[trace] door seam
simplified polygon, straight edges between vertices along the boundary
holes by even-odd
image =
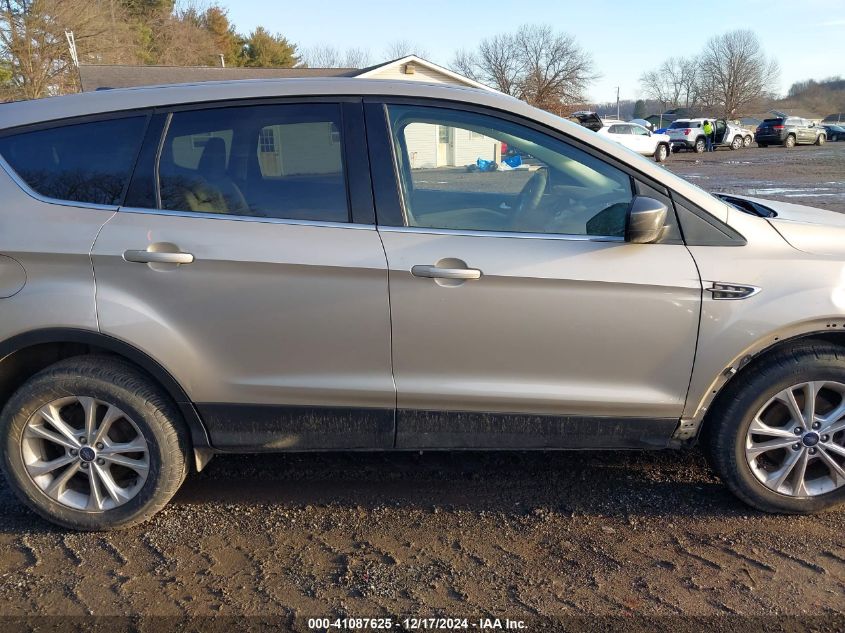
[[[97,241],[104,227],[117,215],[118,211],[114,211],[101,225],[98,229],[94,237],[88,252],[89,261],[91,268],[92,278],[94,286],[94,309],[95,325],[97,332],[102,332],[100,327],[98,303],[98,287],[95,268],[93,260],[93,251]]]
[[[389,340],[391,367],[391,379],[394,391],[394,429],[393,448],[396,448],[398,439],[398,390],[396,382],[395,369],[395,360],[393,334],[394,331],[392,309],[392,298],[390,278],[390,268],[389,261],[381,233],[376,225],[376,231],[384,254],[386,267],[386,275],[388,298],[389,336]]]

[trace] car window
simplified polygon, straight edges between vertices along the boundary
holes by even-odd
[[[642,135],[646,136],[650,133],[644,128],[640,126],[634,125],[632,125],[628,127],[630,127],[633,134],[636,135]]]
[[[608,133],[613,134],[630,134],[630,126],[622,125],[613,125],[608,129]]]
[[[114,205],[120,202],[139,150],[147,120],[147,116],[135,116],[84,123],[63,125],[0,137],[0,153],[19,176],[37,193],[54,199],[86,203]]]
[[[565,142],[524,126],[483,114],[429,107],[389,106],[389,112],[407,224],[414,227],[483,231],[522,232],[623,237],[626,213],[633,196],[631,178],[624,172]]]
[[[218,108],[174,113],[165,138],[159,160],[159,182],[162,208],[203,213],[342,222],[350,221],[344,171],[340,110],[336,104],[286,104]]]

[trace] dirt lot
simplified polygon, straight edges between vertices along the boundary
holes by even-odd
[[[196,616],[276,616],[304,631],[309,616],[441,616],[525,619],[531,627],[538,616],[578,617],[552,625],[558,630],[634,629],[630,616],[652,616],[652,630],[714,629],[733,630],[845,630],[845,509],[815,517],[768,516],[748,509],[733,498],[711,474],[698,451],[678,453],[428,454],[244,456],[217,457],[203,474],[192,476],[171,504],[147,525],[114,534],[78,534],[53,528],[21,507],[3,482],[0,487],[0,616],[169,615],[175,620],[132,620],[133,630],[175,630],[178,619]],[[820,148],[720,151],[713,155],[675,155],[667,167],[712,190],[755,193],[845,211],[845,142]],[[93,630],[82,619],[64,618],[40,620],[70,630]],[[229,632],[266,624],[263,620],[226,621]],[[0,629],[27,628],[33,623],[0,619]],[[93,625],[116,631],[117,622],[99,620]],[[697,623],[675,619],[680,614],[706,617]],[[622,620],[600,620],[593,616],[627,616]],[[775,616],[801,616],[785,623]]]

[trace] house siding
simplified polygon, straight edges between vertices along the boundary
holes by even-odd
[[[388,66],[373,73],[368,78],[377,79],[415,81],[430,83],[438,83],[466,87],[467,83],[448,76],[433,69],[424,67],[419,64],[414,64],[415,73],[406,75],[405,70],[406,63],[396,66]]]

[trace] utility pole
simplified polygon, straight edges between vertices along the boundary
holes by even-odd
[[[617,120],[621,119],[620,118],[620,88],[621,87],[617,86],[617,95],[616,99],[617,113]]]
[[[224,54],[220,53],[217,55],[219,55],[221,66],[225,68],[225,58]]]

